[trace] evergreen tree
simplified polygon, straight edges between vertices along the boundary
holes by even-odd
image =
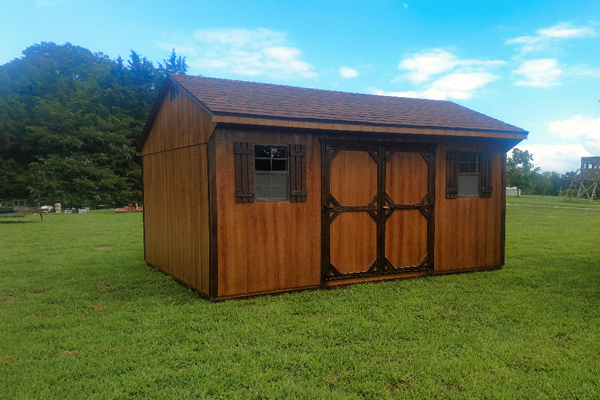
[[[66,206],[91,206],[99,204],[121,205],[141,201],[141,170],[135,155],[135,144],[141,133],[162,84],[164,73],[155,68],[151,62],[132,50],[127,64],[120,57],[113,61],[101,53],[95,53],[73,44],[57,45],[47,41],[25,49],[22,57],[0,66],[0,198],[24,198],[45,203],[61,202]],[[185,58],[178,57],[173,52],[163,67],[186,73]]]
[[[169,73],[180,74],[185,75],[188,69],[186,62],[186,57],[177,57],[174,47],[168,60],[163,59],[164,66],[160,63],[158,63],[159,67],[158,69],[162,77],[166,77]]]

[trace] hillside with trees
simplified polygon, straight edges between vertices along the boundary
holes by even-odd
[[[25,49],[22,57],[0,66],[0,198],[26,198],[31,201],[51,204],[59,202],[66,206],[121,205],[142,200],[141,170],[135,155],[135,146],[167,73],[185,73],[187,69],[185,58],[177,57],[174,50],[169,58],[157,66],[132,50],[128,61],[119,58],[113,60],[101,53],[96,53],[72,44],[59,45],[43,42]]]

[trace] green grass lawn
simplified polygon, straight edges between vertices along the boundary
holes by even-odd
[[[548,207],[564,204],[562,199],[526,196],[508,199],[506,266],[500,271],[358,285],[339,290],[315,291],[212,304],[143,262],[142,215],[105,212],[68,215],[48,215],[42,224],[38,216],[27,216],[23,221],[0,221],[0,399],[239,398],[403,398],[426,399],[482,398],[591,399],[600,397],[600,210]]]
[[[588,201],[573,199],[565,199],[564,197],[554,196],[545,196],[523,195],[519,197],[513,196],[507,196],[507,204],[512,205],[535,206],[540,206],[560,208],[587,208],[600,209],[600,202],[595,202],[591,203]]]

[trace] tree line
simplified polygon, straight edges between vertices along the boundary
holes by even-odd
[[[45,204],[62,203],[64,207],[74,207],[106,205],[113,206],[142,201],[142,186],[140,162],[135,155],[135,147],[166,75],[170,72],[184,74],[188,71],[186,61],[173,50],[169,57],[155,67],[153,63],[132,50],[128,60],[110,59],[107,55],[70,44],[59,45],[49,42],[43,42],[24,49],[22,57],[0,66],[0,199],[24,199]],[[515,148],[507,161],[507,184],[521,188],[524,194],[556,195],[568,187],[575,173],[540,172],[532,163],[532,154]]]
[[[43,41],[24,50],[21,57],[0,66],[0,199],[21,199],[48,204],[59,202],[66,206],[119,205],[142,201],[142,187],[140,161],[135,157],[135,144],[140,135],[166,75],[171,72],[185,74],[188,69],[184,58],[176,56],[174,49],[169,57],[155,67],[153,63],[132,50],[127,62],[120,57],[114,60],[102,53],[97,53],[69,43],[61,45]]]
[[[556,172],[546,172],[540,173],[540,168],[533,166],[533,154],[526,150],[524,151],[514,147],[511,155],[507,159],[507,186],[520,188],[522,194],[541,195],[552,195],[557,196],[568,189],[576,173],[575,171],[564,174],[560,174]]]

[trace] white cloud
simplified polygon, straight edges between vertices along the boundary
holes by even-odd
[[[344,66],[342,66],[339,71],[340,75],[344,78],[354,78],[358,76],[359,75],[358,71],[348,67]]]
[[[371,88],[372,93],[377,94],[390,95],[402,97],[410,97],[434,99],[465,99],[473,97],[476,91],[499,78],[488,70],[506,64],[502,60],[491,60],[461,59],[447,50],[437,48],[429,51],[412,54],[400,62],[398,66],[399,69],[408,70],[408,72],[400,77],[422,87],[416,90],[397,92],[386,92]]]
[[[514,84],[518,86],[549,87],[560,84],[559,79],[563,72],[558,66],[558,63],[556,59],[538,59],[536,60],[528,60],[522,62],[519,69],[512,72],[515,74],[522,75],[523,79],[517,80]]]
[[[477,70],[481,71],[493,67],[506,64],[504,61],[494,60],[490,61],[470,59],[461,59],[444,49],[437,48],[424,53],[416,53],[406,58],[399,63],[398,68],[408,70],[404,77],[416,84],[422,83],[431,80],[433,76],[450,71],[456,68],[461,68],[470,72]]]
[[[398,97],[419,98],[420,98],[419,93],[418,93],[414,91],[392,92],[387,92],[380,89],[378,89],[370,87],[369,89],[368,89],[371,94],[385,96]]]
[[[600,78],[600,69],[596,68],[577,67],[573,67],[569,73],[573,76],[584,76],[596,78]]]
[[[433,75],[436,75],[450,70],[456,66],[458,62],[458,60],[456,56],[443,49],[435,49],[425,53],[420,53],[413,54],[399,63],[398,68],[411,71],[404,75],[412,82],[417,84],[430,80]]]
[[[548,124],[548,128],[551,133],[554,134],[563,139],[570,140],[579,140],[585,150],[595,155],[600,155],[600,118],[595,118],[585,117],[577,115],[569,119],[558,121],[553,121]]]
[[[399,97],[421,98],[425,99],[444,100],[449,98],[454,99],[467,99],[473,96],[475,90],[484,86],[494,80],[499,79],[496,75],[484,72],[478,73],[463,73],[458,72],[444,75],[439,79],[431,83],[427,89],[419,91],[386,92],[382,90],[371,88],[369,89],[372,94]]]
[[[576,171],[580,166],[581,157],[586,157],[592,155],[581,145],[574,144],[568,145],[529,144],[519,144],[518,148],[522,150],[528,150],[533,156],[533,163],[535,167],[539,167],[543,173],[553,171],[563,174],[570,171]]]
[[[386,92],[382,90],[371,88],[369,89],[370,93],[379,95],[399,97],[421,98],[426,99],[440,100],[453,99],[467,99],[473,96],[475,90],[486,85],[499,77],[490,73],[461,73],[457,72],[443,76],[439,79],[431,83],[427,89],[419,91]]]
[[[570,23],[562,22],[552,27],[538,30],[536,36],[523,36],[507,40],[505,44],[512,44],[521,46],[520,49],[521,53],[526,53],[543,50],[547,49],[552,42],[563,39],[571,39],[595,36],[595,30],[590,27],[572,27]]]
[[[464,99],[471,98],[474,94],[475,90],[485,86],[499,77],[489,72],[454,72],[444,76],[433,82],[428,90],[425,92],[438,93],[435,97],[429,97],[431,98],[446,99],[444,98]]]
[[[190,67],[196,69],[201,73],[211,69],[218,69],[249,76],[266,75],[279,78],[299,76],[304,77],[312,77],[317,76],[313,66],[307,62],[302,60],[302,51],[292,45],[287,41],[285,32],[278,32],[263,28],[258,28],[254,30],[230,28],[196,30],[191,38],[178,38],[177,44],[169,43],[158,43],[162,47],[175,48],[177,52],[188,56],[187,62]],[[198,53],[201,57],[195,57]]]

